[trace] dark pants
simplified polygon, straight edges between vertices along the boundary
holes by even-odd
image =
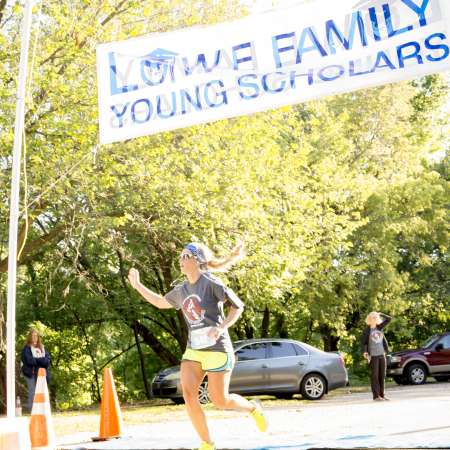
[[[373,398],[384,397],[384,388],[386,372],[386,358],[384,354],[380,356],[375,356],[371,357],[369,366],[371,371],[371,386],[373,394]]]
[[[28,391],[28,397],[27,408],[30,413],[31,413],[34,398],[36,382],[36,378],[32,377],[25,377],[27,383]]]

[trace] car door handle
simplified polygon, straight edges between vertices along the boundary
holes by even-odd
[[[264,368],[268,368],[269,367],[265,364],[264,364],[260,367]]]
[[[305,365],[305,363],[300,361],[299,360],[298,365],[303,366],[301,365]]]
[[[429,355],[432,353],[430,352],[424,352],[424,355]]]

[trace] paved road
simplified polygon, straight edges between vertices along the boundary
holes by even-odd
[[[386,394],[392,400],[388,402],[373,402],[369,393],[350,393],[345,389],[342,394],[331,396],[317,402],[300,403],[293,401],[292,406],[267,408],[267,413],[270,423],[269,433],[263,434],[258,432],[250,418],[238,413],[230,419],[211,419],[209,424],[217,446],[221,449],[246,449],[289,450],[331,447],[348,449],[360,447],[415,448],[419,447],[450,448],[450,383],[432,383],[422,386],[406,386],[389,388]],[[124,438],[101,443],[89,443],[90,435],[82,433],[74,436],[67,436],[59,440],[59,448],[70,449],[143,449],[166,449],[195,448],[198,442],[189,422],[184,420],[168,423],[153,423],[146,426],[125,427]]]

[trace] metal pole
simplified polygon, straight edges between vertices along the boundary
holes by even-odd
[[[7,418],[15,418],[15,355],[16,297],[17,248],[19,209],[20,181],[20,168],[22,144],[22,137],[24,126],[25,98],[27,69],[29,45],[32,17],[32,9],[34,0],[26,0],[25,10],[22,25],[20,62],[17,95],[14,141],[12,171],[10,208],[9,237],[8,270],[7,322]]]

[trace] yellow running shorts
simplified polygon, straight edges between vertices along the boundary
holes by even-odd
[[[210,372],[230,371],[233,369],[235,361],[234,354],[225,352],[198,350],[187,348],[183,355],[182,360],[186,360],[193,361],[201,363],[202,370]]]

